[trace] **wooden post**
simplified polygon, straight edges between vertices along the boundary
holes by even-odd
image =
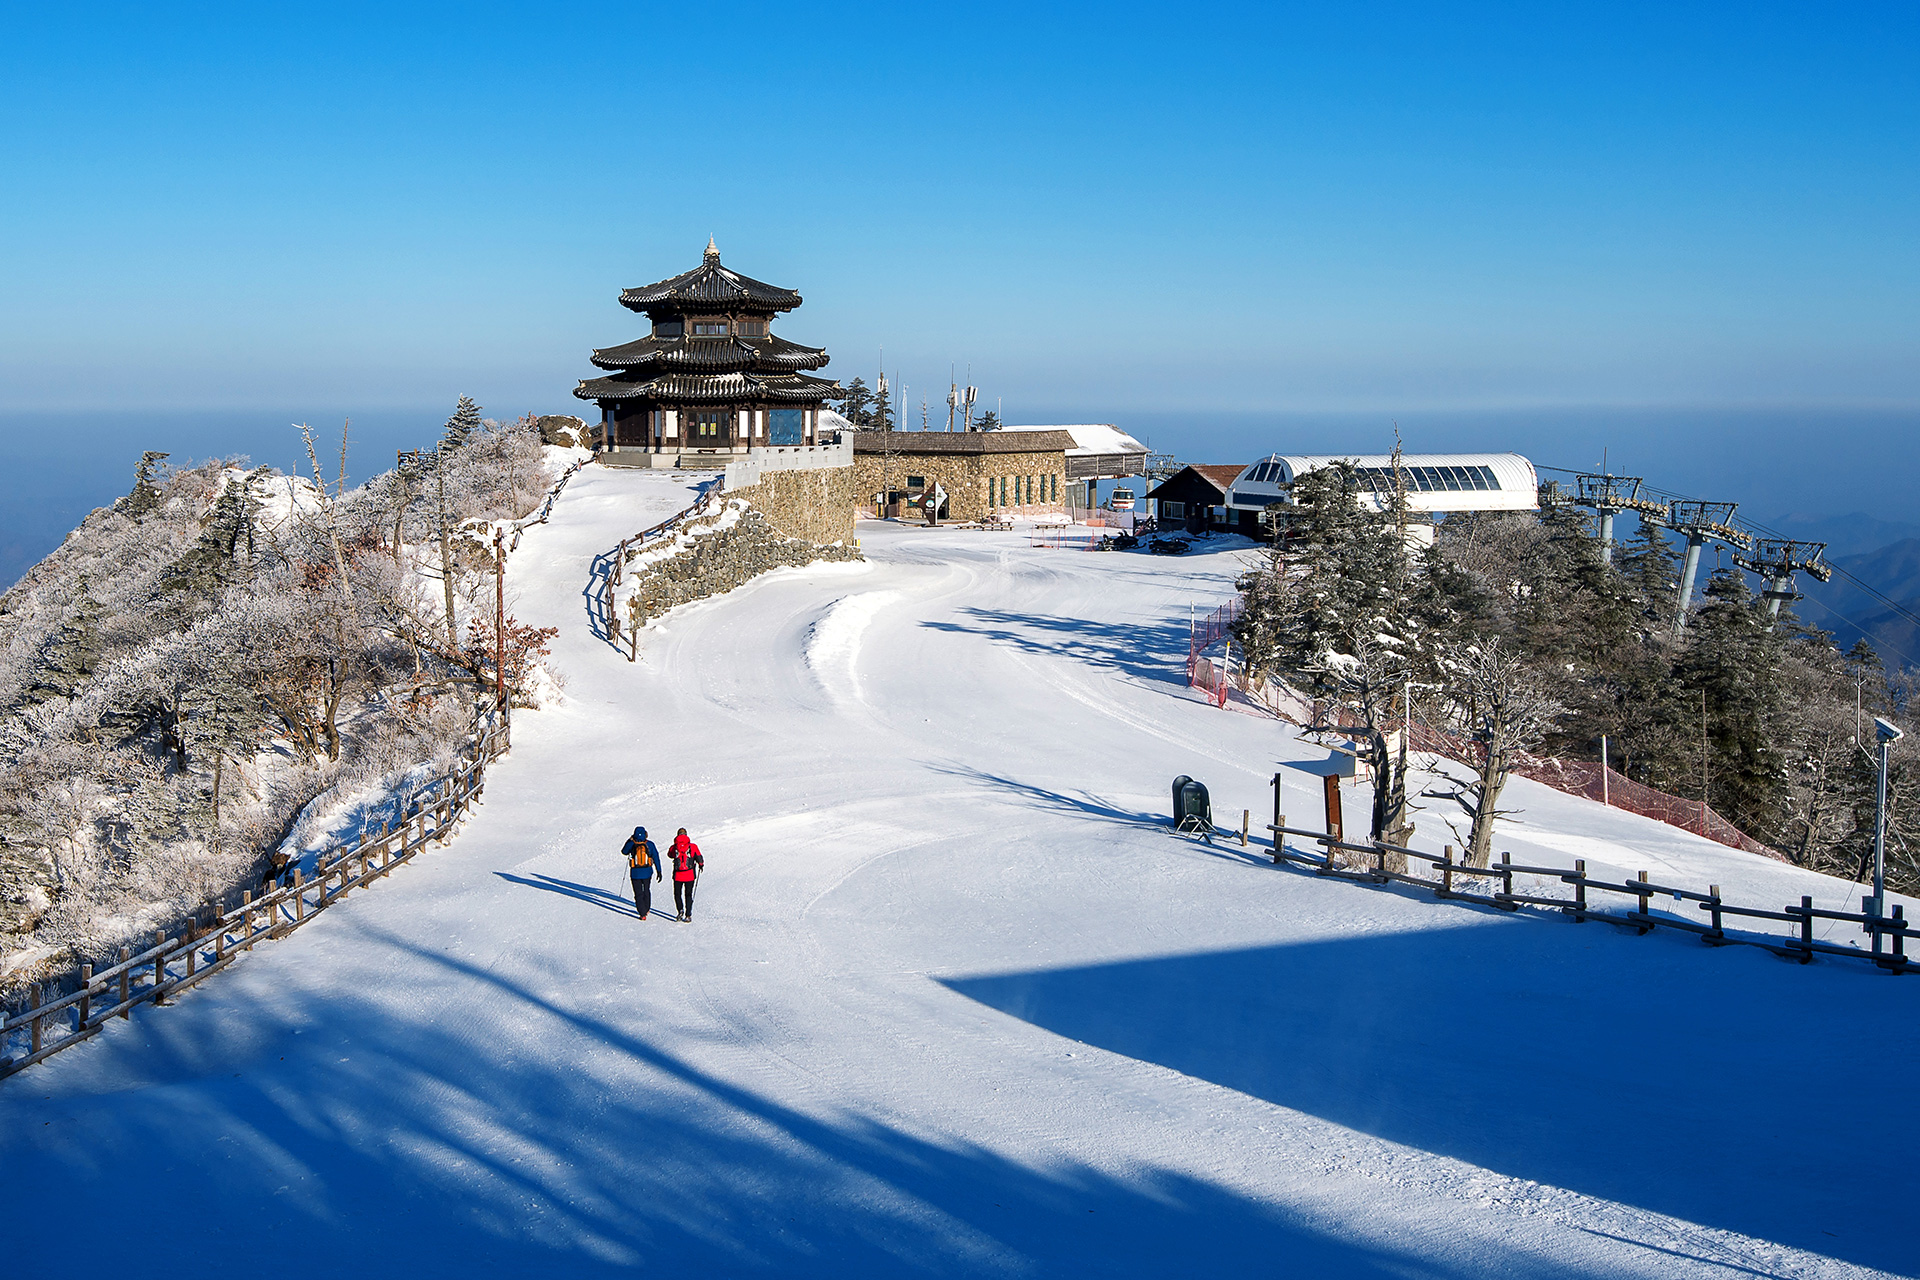
[[[1336,840],[1344,840],[1344,831],[1341,812],[1341,796],[1338,777],[1329,774],[1323,780],[1323,784],[1327,833]],[[1330,862],[1332,858],[1332,849],[1330,845],[1327,851]]]
[[[252,890],[243,891],[242,898],[243,940],[242,945],[243,949],[251,951],[253,942]]]
[[[1500,856],[1504,896],[1511,898],[1513,887],[1510,852],[1502,852]],[[1517,910],[1518,904],[1509,901],[1502,904],[1506,909]]]
[[[1283,861],[1285,835],[1277,829],[1273,834],[1273,860],[1276,865]],[[1285,815],[1276,811],[1274,824],[1276,828],[1281,828],[1287,826]]]
[[[1247,847],[1250,823],[1250,810],[1243,809],[1243,820],[1240,835],[1240,844],[1243,848]]]
[[[292,870],[292,883],[295,921],[296,926],[304,921],[305,911],[304,888],[301,869],[296,865]]]
[[[186,951],[186,975],[189,979],[195,974],[199,941],[198,919],[197,914],[191,918],[187,941],[188,945]]]
[[[91,963],[85,963],[81,967],[82,992],[79,1008],[80,1026],[84,1029],[89,1019],[93,980],[93,967]]]
[[[1643,888],[1636,893],[1638,904],[1638,914],[1644,918],[1648,915],[1650,893]],[[1648,880],[1648,872],[1642,869],[1637,875],[1638,883],[1645,885]],[[1643,935],[1649,931],[1650,926],[1643,923],[1639,927],[1638,932]]]
[[[44,1015],[38,1011],[46,1004],[43,983],[34,983],[31,989],[35,1014],[30,1025],[30,1052],[37,1053],[41,1050],[43,1043],[43,1025]]]
[[[1904,924],[1904,905],[1896,904],[1891,909],[1892,921],[1895,927],[1903,930],[1892,934],[1893,944],[1892,953],[1895,960],[1894,972],[1898,973],[1905,966],[1904,943],[1905,939]]]
[[[125,1020],[130,1018],[130,1010],[127,1006],[130,1000],[131,991],[130,960],[130,948],[123,945],[119,951],[119,960],[121,967],[119,978],[119,992],[121,1008],[120,1016]]]
[[[152,999],[155,1004],[161,1003],[162,991],[165,980],[165,961],[164,948],[166,939],[164,932],[156,930],[154,934],[154,946],[156,953],[153,964],[154,970],[153,980],[154,988]]]
[[[1800,960],[1802,964],[1810,963],[1813,957],[1813,899],[1809,896],[1803,896],[1801,902],[1802,909],[1801,924],[1801,938],[1802,954]]]
[[[224,960],[227,940],[227,928],[223,920],[216,922],[215,947],[215,961],[217,965]]]
[[[1436,895],[1443,898],[1451,896],[1452,892],[1451,880],[1454,866],[1453,857],[1453,847],[1449,844],[1443,846],[1443,860],[1440,866],[1442,884]]]
[[[1713,942],[1724,938],[1721,909],[1721,888],[1716,884],[1709,887],[1709,906],[1712,932],[1704,937],[1706,941]]]

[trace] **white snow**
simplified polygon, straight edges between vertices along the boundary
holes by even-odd
[[[1209,785],[1222,824],[1270,812],[1269,778],[1284,762],[1290,811],[1312,815],[1325,752],[1246,709],[1217,710],[1183,688],[1188,604],[1222,601],[1239,564],[1202,543],[1181,559],[1030,549],[1026,535],[861,526],[870,565],[784,570],[659,620],[631,664],[589,624],[608,550],[693,500],[692,478],[587,467],[509,563],[521,618],[562,629],[553,653],[568,690],[552,709],[518,716],[514,745],[460,837],[184,997],[0,1085],[0,1179],[9,1208],[6,1255],[19,1274],[170,1272],[219,1258],[259,1257],[281,1275],[813,1275],[1826,1276],[1912,1272],[1914,1092],[1898,1084],[1916,1055],[1915,983],[1850,962],[1796,966],[1759,951],[1470,908],[1274,868],[1265,849],[1189,843],[1165,826],[1170,778],[1187,772]],[[1851,904],[1849,887],[1517,779],[1505,803],[1523,811],[1499,843],[1518,859],[1638,868],[1776,908],[1802,894]],[[664,838],[686,825],[709,859],[693,924],[635,919],[617,849],[636,822]],[[1419,818],[1422,848],[1452,840],[1431,797]]]

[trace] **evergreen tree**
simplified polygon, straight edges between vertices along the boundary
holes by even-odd
[[[1642,517],[1633,538],[1626,543],[1617,557],[1618,570],[1651,617],[1664,622],[1671,619],[1677,598],[1680,559],[1659,526]]]
[[[871,406],[873,398],[872,392],[861,378],[855,377],[841,396],[839,412],[855,426],[864,428],[871,424]]]
[[[170,456],[168,452],[154,451],[144,451],[137,466],[135,486],[124,501],[123,508],[126,515],[137,521],[159,508],[162,496],[153,480],[159,463]]]
[[[1790,736],[1780,682],[1781,638],[1753,597],[1742,572],[1719,568],[1709,578],[1703,603],[1690,620],[1688,640],[1675,671],[1681,692],[1678,706],[1695,747],[1694,794],[1699,794],[1700,719],[1704,716],[1706,788],[1708,803],[1736,824],[1765,832],[1775,825],[1785,764],[1779,744]]]
[[[868,424],[871,429],[882,431],[893,431],[896,425],[890,402],[890,389],[883,383],[873,398],[873,406]]]
[[[230,479],[209,509],[205,526],[196,542],[161,578],[162,592],[187,595],[205,602],[216,601],[227,588],[250,577],[257,548],[257,521],[261,503],[255,492],[255,484],[269,470],[265,466],[242,478]]]
[[[993,410],[987,410],[981,416],[975,425],[975,429],[981,431],[993,431],[1001,428],[1002,424],[998,414]]]
[[[447,420],[439,449],[440,453],[448,453],[464,445],[481,425],[480,409],[468,396],[462,395],[458,397],[455,413]]]

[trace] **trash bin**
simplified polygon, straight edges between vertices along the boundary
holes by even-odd
[[[1176,831],[1196,831],[1210,836],[1213,830],[1209,794],[1205,786],[1183,774],[1173,782],[1173,813]]]

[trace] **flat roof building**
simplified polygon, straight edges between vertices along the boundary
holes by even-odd
[[[1404,455],[1398,461],[1398,475],[1392,455],[1272,455],[1245,468],[1232,482],[1226,502],[1235,511],[1256,514],[1274,503],[1289,502],[1292,483],[1299,476],[1344,462],[1353,465],[1360,483],[1360,502],[1377,511],[1386,509],[1397,484],[1403,486],[1409,511],[1430,514],[1478,511],[1531,510],[1538,506],[1538,478],[1531,461],[1516,453]]]

